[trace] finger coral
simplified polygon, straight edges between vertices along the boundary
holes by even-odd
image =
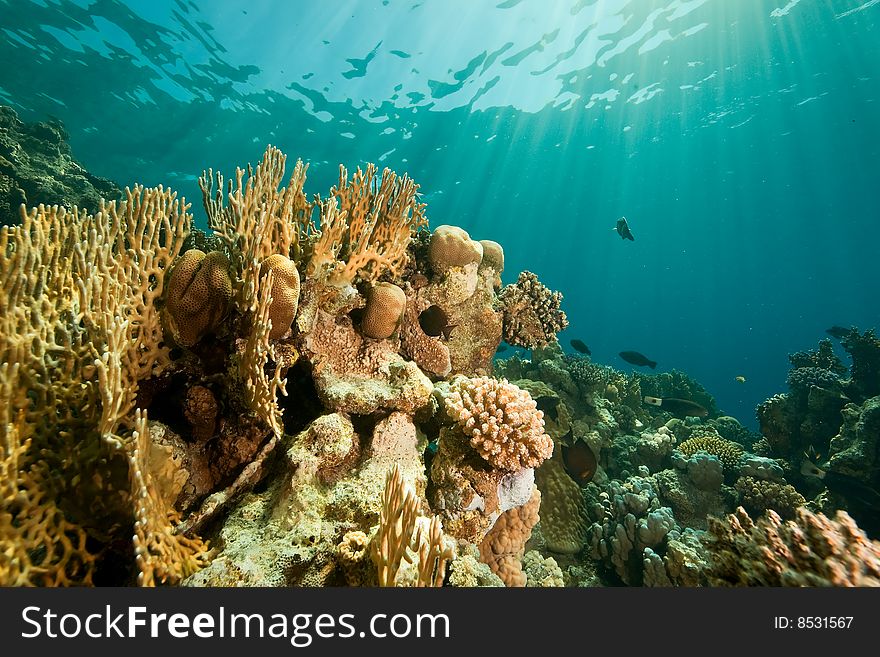
[[[537,277],[533,272],[524,271],[519,274],[517,283],[505,286],[497,298],[503,309],[503,340],[511,345],[532,348],[544,346],[554,340],[557,333],[565,329],[569,324],[566,315],[560,308],[563,295],[559,292],[553,292],[539,282]]]
[[[716,586],[880,586],[880,542],[870,540],[846,512],[838,511],[834,519],[801,507],[797,509],[795,519],[785,522],[772,510],[755,522],[740,506],[735,513],[723,518],[710,518],[709,532],[705,540],[710,556],[709,584]]]
[[[187,347],[193,346],[207,334],[215,330],[227,313],[233,290],[229,272],[229,261],[223,253],[214,251],[207,254],[199,250],[192,249],[183,254],[175,264],[168,280],[164,319],[172,339],[179,345]]]
[[[544,431],[543,412],[536,409],[536,403],[526,391],[504,379],[500,380],[488,377],[467,378],[463,376],[454,382],[445,401],[448,413],[455,418],[459,429],[469,437],[471,446],[486,460],[499,469],[512,472],[537,466],[553,454],[553,441]]]

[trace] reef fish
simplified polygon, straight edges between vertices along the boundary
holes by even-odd
[[[840,326],[835,325],[825,330],[825,332],[835,338],[839,339],[843,338],[851,332],[851,330]]]
[[[555,422],[558,421],[558,410],[559,398],[547,395],[536,397],[536,408],[544,413],[544,416],[547,417]]]
[[[598,465],[596,455],[586,442],[575,440],[572,445],[568,446],[563,443],[561,447],[561,452],[563,464],[568,475],[580,486],[585,486],[592,480],[596,473]],[[571,430],[568,435],[571,436]]]
[[[634,241],[634,238],[625,217],[621,217],[621,218],[617,220],[615,228],[616,232],[620,235],[622,239],[627,240]]]
[[[740,375],[741,376],[736,376],[735,379],[738,383],[744,383],[746,382],[746,378],[745,377]]]
[[[681,418],[689,416],[698,417],[706,417],[708,414],[708,410],[695,402],[688,400],[676,398],[659,398],[648,396],[643,397],[644,403],[660,407],[661,409]]]
[[[800,471],[802,475],[815,477],[821,479],[829,489],[845,497],[858,502],[875,510],[880,506],[880,494],[867,484],[856,478],[848,475],[821,468],[808,457],[802,461]]]
[[[448,315],[439,305],[432,305],[419,314],[419,324],[422,329],[428,336],[435,337],[443,336],[444,340],[448,340],[451,332],[457,325],[449,323]]]
[[[634,351],[624,351],[619,353],[619,355],[624,361],[637,366],[647,366],[655,370],[657,363],[652,361],[642,354]]]
[[[582,341],[578,339],[573,339],[569,341],[573,348],[579,352],[587,355],[591,355],[591,352],[587,345]]]

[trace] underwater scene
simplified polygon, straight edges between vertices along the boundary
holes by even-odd
[[[880,239],[880,0],[217,0],[0,0],[0,586],[591,587],[878,586],[880,581],[880,302],[877,260]]]

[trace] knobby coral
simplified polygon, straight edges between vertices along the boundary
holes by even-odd
[[[511,472],[538,466],[553,453],[553,441],[544,431],[543,411],[537,410],[536,403],[526,391],[504,379],[500,380],[488,377],[465,378],[460,376],[452,385],[445,401],[448,413],[456,419],[458,428],[469,437],[471,446],[487,461],[497,468]]]
[[[724,439],[716,435],[699,435],[684,441],[678,446],[678,450],[687,457],[693,456],[696,452],[703,451],[715,456],[724,464],[725,468],[731,468],[735,467],[743,453],[743,449],[740,445]]]
[[[503,310],[503,338],[508,344],[529,348],[545,346],[555,339],[556,333],[565,329],[569,325],[566,315],[560,308],[563,294],[550,290],[540,282],[534,272],[522,271],[515,284],[505,286],[499,294],[498,300]]]
[[[709,533],[705,541],[711,556],[709,583],[715,586],[880,586],[880,542],[869,540],[847,513],[839,510],[834,520],[820,513],[816,514],[803,507],[797,509],[795,520],[784,522],[773,510],[754,522],[741,507],[724,519],[710,518]]]

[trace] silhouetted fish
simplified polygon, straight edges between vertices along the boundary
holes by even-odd
[[[843,338],[850,333],[852,329],[848,329],[840,326],[835,325],[824,331],[833,337],[839,339]]]
[[[657,406],[666,411],[678,417],[683,418],[688,416],[697,417],[704,417],[708,415],[708,410],[695,402],[689,400],[674,398],[659,398],[648,396],[643,397],[644,403]]]
[[[444,340],[448,340],[451,332],[457,325],[449,324],[448,316],[444,310],[438,305],[433,305],[428,308],[419,314],[419,324],[423,331],[429,336],[434,337],[443,336]]]
[[[536,408],[544,413],[545,417],[549,418],[555,422],[558,421],[558,410],[559,398],[547,395],[548,396],[541,396],[536,398]]]
[[[615,229],[620,236],[626,240],[634,241],[634,238],[628,225],[627,221],[625,217],[621,217],[621,218],[617,220]]]
[[[805,458],[802,462],[800,471],[802,475],[816,477],[824,481],[829,489],[845,497],[850,498],[874,509],[880,508],[880,493],[857,478],[821,468],[809,458]]]
[[[576,440],[569,446],[563,443],[561,447],[561,452],[563,464],[568,475],[580,486],[585,486],[592,480],[596,473],[598,465],[596,456],[592,449],[584,441]],[[571,435],[570,431],[567,437]]]
[[[647,366],[652,369],[656,368],[657,363],[649,359],[641,353],[633,351],[624,351],[619,353],[620,357],[625,361],[636,366]]]
[[[591,355],[591,351],[585,343],[579,339],[573,339],[569,341],[573,348],[579,352],[587,355]]]

